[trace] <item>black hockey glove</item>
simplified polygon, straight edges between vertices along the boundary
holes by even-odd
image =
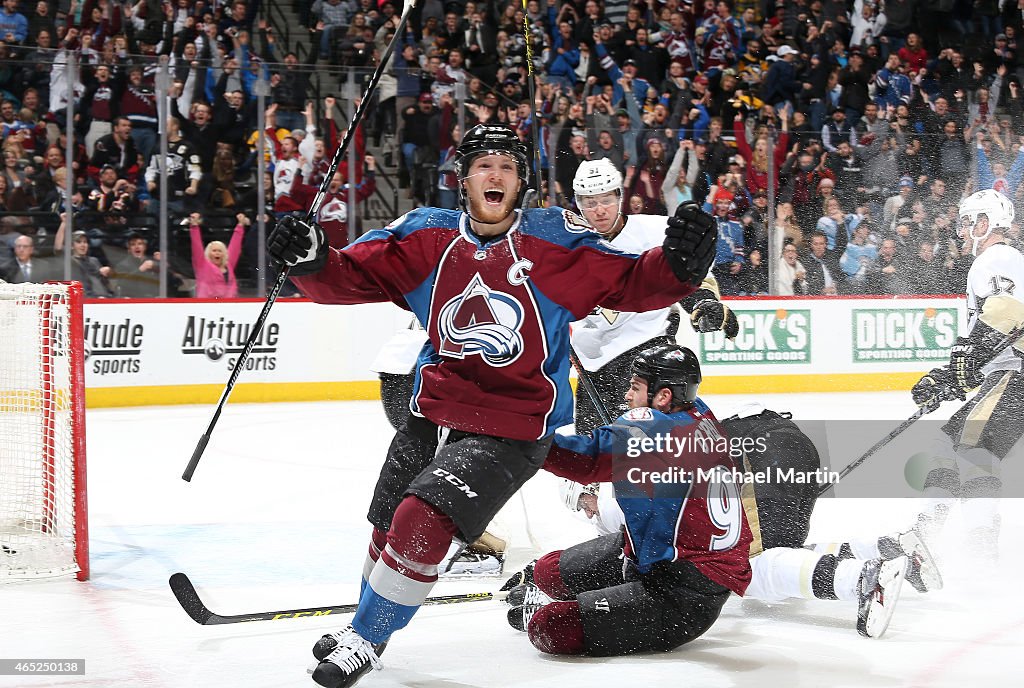
[[[722,330],[727,338],[732,339],[736,337],[739,331],[739,325],[736,317],[729,307],[713,297],[699,301],[695,304],[690,315],[691,324],[697,332],[711,332]]]
[[[978,387],[982,384],[984,377],[979,371],[983,364],[978,355],[982,353],[977,346],[964,337],[959,337],[952,348],[951,352],[949,368],[953,374],[956,385],[965,392],[969,391]]]
[[[929,412],[935,409],[944,401],[957,399],[962,401],[966,399],[966,395],[963,389],[957,385],[954,374],[946,367],[934,369],[920,379],[913,387],[911,391],[914,402],[920,406],[929,407]]]
[[[531,562],[521,570],[517,572],[504,583],[499,590],[502,592],[507,592],[520,585],[525,584],[530,584],[534,582],[533,571],[535,562]]]
[[[278,263],[289,266],[293,276],[301,276],[316,273],[325,265],[327,257],[327,242],[323,229],[316,223],[306,223],[303,219],[293,216],[285,216],[279,220],[267,239],[267,247],[269,256]]]
[[[686,201],[678,207],[673,217],[668,218],[665,238],[663,248],[666,259],[673,272],[680,281],[696,286],[700,285],[707,273],[714,259],[717,237],[717,227],[713,217],[702,210],[699,204],[693,201]]]

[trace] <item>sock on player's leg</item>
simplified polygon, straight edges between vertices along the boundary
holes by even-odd
[[[575,655],[584,653],[584,635],[582,618],[577,601],[557,601],[542,607],[535,612],[528,626],[528,632],[531,643],[539,650],[548,654]]]
[[[563,550],[556,550],[543,556],[534,563],[533,576],[534,582],[538,588],[551,598],[557,600],[570,600],[575,597],[566,585],[561,576],[559,569],[559,561]]]

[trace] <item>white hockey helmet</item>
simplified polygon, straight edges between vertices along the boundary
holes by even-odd
[[[584,485],[568,479],[563,479],[559,487],[560,495],[565,506],[573,513],[580,511],[579,499],[583,494],[597,495],[599,490],[599,483],[593,483]]]
[[[617,190],[621,195],[623,184],[623,177],[621,173],[610,160],[605,158],[591,161],[583,161],[576,172],[573,182],[573,190],[576,197],[598,195]]]
[[[961,201],[958,213],[963,227],[968,225],[972,228],[971,233],[972,243],[972,254],[977,256],[978,248],[996,228],[1008,229],[1015,217],[1013,202],[1000,192],[993,189],[986,189],[974,193]],[[988,228],[984,235],[978,236],[973,233],[973,229],[982,213],[988,218]]]

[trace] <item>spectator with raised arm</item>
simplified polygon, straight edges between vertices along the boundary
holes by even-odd
[[[235,272],[241,253],[242,242],[246,229],[251,223],[247,216],[241,213],[237,215],[237,222],[228,245],[216,239],[204,246],[201,231],[202,216],[198,213],[191,213],[188,219],[191,244],[192,265],[195,279],[195,297],[200,298],[237,298],[238,288]]]
[[[900,104],[909,105],[913,96],[913,89],[911,81],[904,72],[904,68],[898,55],[894,52],[889,54],[884,67],[877,72],[874,77],[875,91],[875,103],[882,109],[894,108]]]
[[[599,32],[595,32],[593,37],[596,52],[604,69],[612,83],[613,88],[612,101],[616,106],[622,102],[624,92],[620,80],[623,75],[629,78],[633,97],[639,103],[645,102],[650,84],[645,80],[637,76],[637,68],[635,62],[631,63],[627,60],[621,68],[612,57]]]
[[[742,111],[738,111],[733,122],[733,128],[737,149],[747,162],[746,177],[746,188],[752,194],[762,191],[768,192],[770,175],[774,174],[774,188],[777,194],[780,188],[780,172],[786,159],[789,145],[789,109],[785,105],[781,111],[782,129],[774,146],[772,163],[769,158],[769,136],[758,137],[752,148],[746,137],[745,117]]]
[[[688,200],[694,200],[694,186],[700,171],[700,165],[697,159],[694,142],[690,140],[683,140],[678,147],[669,168],[662,186],[662,193],[666,207],[667,215],[672,216],[679,205]]]
[[[83,291],[86,298],[109,298],[115,296],[108,279],[112,273],[112,267],[101,265],[98,259],[90,255],[90,241],[86,232],[81,230],[75,230],[72,237],[71,274],[73,280],[81,282],[83,286]],[[62,228],[64,222],[62,214]]]

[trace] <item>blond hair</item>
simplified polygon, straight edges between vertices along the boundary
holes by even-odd
[[[227,246],[221,241],[215,240],[208,243],[205,248],[204,253],[205,256],[208,261],[220,268],[226,267],[228,263],[228,259]],[[223,252],[223,264],[218,264],[213,261],[210,254],[212,248],[220,248]]]

